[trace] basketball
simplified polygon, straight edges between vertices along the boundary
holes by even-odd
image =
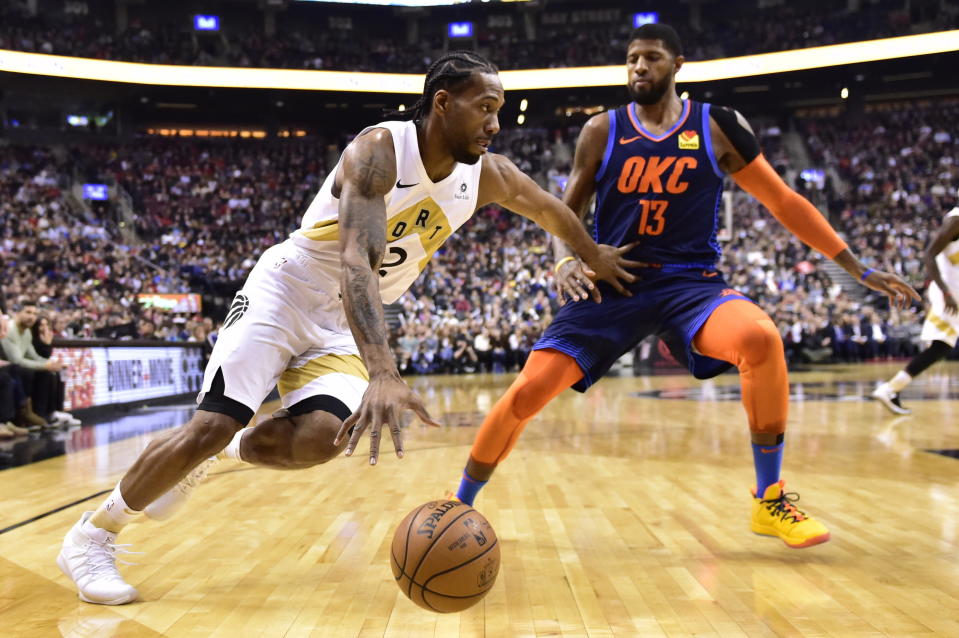
[[[468,505],[454,500],[439,500],[426,503],[414,509],[404,518],[395,531],[391,551],[391,566],[394,577],[402,592],[418,606],[434,612],[447,613],[465,610],[480,601],[494,585],[500,567],[500,550],[495,532],[484,516]]]

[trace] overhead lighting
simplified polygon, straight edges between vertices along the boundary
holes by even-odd
[[[849,96],[849,92],[848,88],[845,87],[841,89],[840,95],[841,99],[847,99]]]
[[[164,65],[121,62],[0,50],[0,71],[13,73],[149,85],[308,90],[411,94],[422,93],[423,74],[391,74],[337,71]],[[946,31],[722,59],[689,62],[683,65],[679,78],[682,83],[714,81],[941,53],[959,50],[959,30]],[[499,78],[507,91],[624,85],[624,65],[606,66],[502,71]]]
[[[689,97],[689,93],[688,91],[684,91],[680,94],[680,98],[684,100],[688,99]]]
[[[525,115],[521,113],[518,117],[517,120],[517,124],[520,125],[524,124],[524,123],[526,119]]]
[[[528,100],[525,98],[523,98],[520,103],[520,107],[519,107],[521,112],[525,112],[528,106]]]

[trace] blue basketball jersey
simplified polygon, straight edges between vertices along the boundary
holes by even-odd
[[[609,112],[609,133],[602,164],[596,176],[596,207],[593,236],[598,243],[622,245],[638,241],[639,245],[627,256],[632,259],[667,266],[702,268],[714,266],[722,253],[717,237],[723,178],[712,149],[709,121],[709,104],[684,99],[682,113],[677,123],[661,136],[654,136],[642,126],[634,102]]]

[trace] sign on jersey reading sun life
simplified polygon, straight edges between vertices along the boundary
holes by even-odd
[[[423,73],[381,73],[287,69],[186,66],[122,62],[31,53],[0,49],[0,72],[161,86],[230,87],[250,89],[277,89],[360,92],[383,94],[420,94],[423,89]],[[846,65],[955,51],[959,51],[959,30],[937,32],[729,58],[688,62],[683,65],[677,80],[684,83],[713,81]],[[625,79],[624,65],[501,71],[500,76],[506,91],[624,85]]]
[[[71,410],[115,404],[123,404],[198,392],[202,381],[202,350],[199,344],[179,345],[160,345],[156,347],[123,346],[55,347],[52,358],[67,366],[62,374],[65,384],[65,410]]]

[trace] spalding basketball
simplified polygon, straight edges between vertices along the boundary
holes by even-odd
[[[416,508],[406,516],[395,531],[391,551],[391,564],[393,575],[403,593],[419,606],[430,611],[445,613],[461,611],[479,602],[491,589],[496,579],[500,563],[500,550],[495,532],[489,522],[473,508],[456,500],[439,500],[426,503]]]

